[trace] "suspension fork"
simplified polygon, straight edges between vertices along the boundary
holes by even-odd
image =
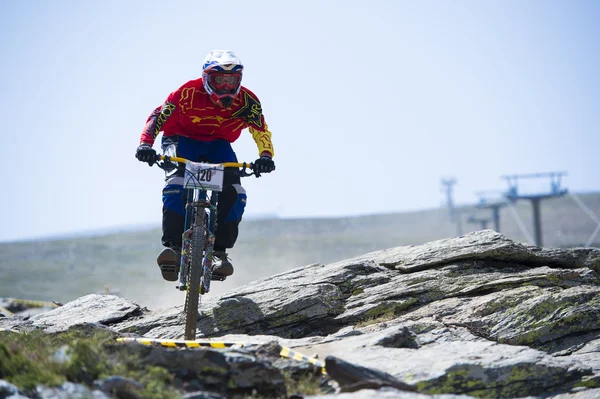
[[[179,284],[177,288],[184,291],[187,287],[187,280],[191,258],[190,257],[192,242],[192,226],[198,224],[198,213],[199,209],[198,202],[202,201],[206,199],[206,192],[201,190],[191,189],[184,189],[185,214],[184,221],[184,230],[182,238],[182,250],[180,264]]]

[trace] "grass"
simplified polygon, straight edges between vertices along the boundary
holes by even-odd
[[[378,316],[367,318],[359,322],[354,326],[358,328],[393,320],[393,319],[397,318],[397,315],[392,311],[390,311],[385,313]]]
[[[312,374],[308,373],[303,375],[299,378],[296,376],[291,376],[290,373],[284,373],[285,382],[288,395],[294,394],[303,396],[306,395],[318,395],[323,393],[320,388],[322,380],[322,376],[319,374]]]
[[[0,378],[16,386],[26,394],[33,394],[37,385],[44,385],[50,387],[58,386],[67,381],[84,384],[92,389],[94,381],[116,375],[133,379],[142,384],[144,388],[135,392],[141,399],[168,399],[180,396],[170,385],[174,377],[165,369],[160,367],[144,365],[137,359],[123,352],[108,350],[106,349],[115,345],[113,335],[108,332],[95,332],[91,334],[80,331],[72,331],[56,334],[46,334],[40,331],[27,333],[2,332],[0,346]],[[65,360],[61,361],[54,357],[55,353],[60,353],[60,349],[65,349]]]
[[[0,378],[16,386],[25,394],[33,396],[37,386],[57,387],[65,382],[80,383],[94,390],[94,381],[116,376],[129,378],[141,384],[142,388],[135,390],[135,395],[131,396],[143,399],[171,399],[181,397],[181,392],[177,389],[183,382],[165,368],[145,364],[139,357],[140,352],[127,350],[123,344],[116,343],[114,334],[108,331],[89,331],[74,328],[65,333],[47,334],[41,331],[35,331],[26,333],[0,332]],[[322,394],[321,386],[324,377],[318,372],[304,370],[299,372],[284,372],[283,376],[287,392],[302,395],[315,395]],[[263,398],[262,394],[255,392],[248,392],[245,397],[254,399]]]

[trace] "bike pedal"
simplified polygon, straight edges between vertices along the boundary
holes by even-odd
[[[224,281],[226,280],[226,276],[220,275],[215,275],[214,273],[211,277],[211,281]]]

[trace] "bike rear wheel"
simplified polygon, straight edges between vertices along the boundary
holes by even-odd
[[[188,270],[189,275],[187,280],[186,303],[185,308],[186,320],[184,338],[187,340],[195,340],[198,317],[198,312],[200,301],[200,289],[202,281],[204,249],[205,245],[207,232],[205,228],[204,220],[206,216],[204,212],[199,212],[197,223],[193,228],[192,236],[191,261]]]

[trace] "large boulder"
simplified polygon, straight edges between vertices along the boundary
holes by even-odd
[[[230,291],[219,297],[203,296],[196,338],[245,343],[244,354],[231,348],[205,350],[223,352],[219,365],[210,367],[231,374],[240,362],[260,363],[244,380],[244,390],[260,385],[263,378],[278,379],[279,373],[272,368],[276,361],[271,350],[270,357],[253,350],[275,344],[301,354],[309,354],[314,367],[316,354],[332,370],[326,377],[337,384],[337,396],[344,398],[370,397],[376,391],[380,397],[416,398],[432,395],[439,397],[502,397],[553,396],[560,398],[590,398],[599,393],[600,377],[600,249],[546,249],[518,243],[492,231],[484,230],[459,237],[431,242],[423,245],[393,248],[326,265],[312,264],[269,277]],[[15,316],[0,318],[0,328],[21,331],[40,328],[52,334],[84,323],[109,330],[118,335],[177,340],[183,337],[183,306],[150,311],[122,298],[109,295],[89,295],[50,311],[26,318]],[[181,363],[186,359],[147,354],[153,361]],[[262,392],[277,392],[271,385]],[[309,357],[297,355],[301,362]]]

